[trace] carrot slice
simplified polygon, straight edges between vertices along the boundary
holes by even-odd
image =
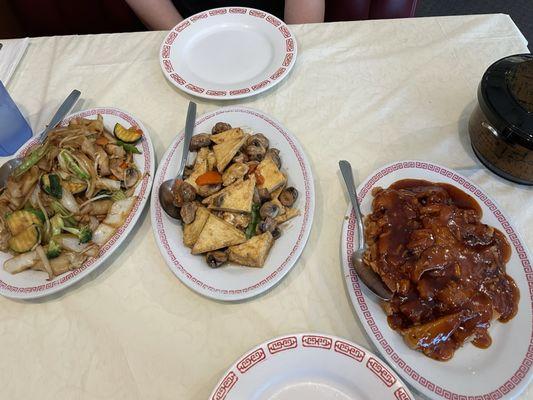
[[[102,136],[95,140],[95,142],[97,145],[104,146],[109,143],[108,139]]]
[[[217,184],[222,183],[222,176],[219,172],[212,170],[214,171],[208,171],[205,173],[199,176],[195,181],[197,185],[201,186],[206,185]]]
[[[254,173],[256,177],[256,181],[257,185],[261,185],[265,182],[265,178],[263,176],[259,171],[255,170]]]

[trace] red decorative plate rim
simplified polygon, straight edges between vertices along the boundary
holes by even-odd
[[[386,389],[390,390],[391,398],[399,400],[410,400],[415,399],[406,386],[391,368],[375,355],[364,347],[345,339],[330,335],[317,333],[297,333],[299,334],[286,335],[271,339],[248,351],[231,366],[215,386],[215,388],[209,397],[210,400],[224,400],[236,386],[242,377],[259,363],[266,362],[281,353],[298,352],[304,349],[315,349],[319,351],[328,351],[337,356],[350,358],[357,365],[362,365],[370,371],[380,385],[384,385]]]
[[[517,396],[527,385],[532,377],[533,371],[530,367],[533,363],[533,329],[531,329],[528,350],[524,356],[518,369],[502,384],[493,392],[472,395],[460,394],[440,386],[426,378],[403,360],[387,341],[375,321],[367,305],[366,295],[361,288],[357,275],[353,269],[348,267],[354,247],[355,228],[356,220],[355,213],[351,209],[349,219],[343,223],[342,249],[343,265],[344,271],[349,270],[345,280],[352,304],[368,335],[381,353],[399,374],[415,381],[415,387],[433,398],[468,400],[502,399],[514,391],[511,396]],[[505,214],[500,208],[488,195],[469,180],[451,169],[431,162],[414,160],[406,160],[389,164],[375,171],[358,189],[358,198],[361,203],[373,186],[382,178],[401,169],[414,169],[431,171],[454,181],[456,185],[487,206],[496,219],[501,223],[515,251],[518,255],[528,281],[531,310],[533,313],[533,271],[531,265],[531,258],[519,235],[513,228]]]
[[[0,294],[6,297],[23,299],[43,297],[55,293],[68,287],[80,280],[101,265],[116,249],[130,232],[140,216],[150,194],[155,166],[153,146],[147,129],[137,118],[126,112],[117,108],[109,107],[99,107],[80,111],[69,115],[60,124],[64,125],[76,117],[87,117],[99,114],[118,116],[133,125],[142,129],[145,137],[141,143],[145,168],[148,173],[143,180],[138,193],[138,198],[126,221],[100,249],[99,257],[88,260],[79,268],[57,277],[53,280],[44,284],[36,286],[17,287],[7,283],[0,279]],[[38,137],[33,137],[18,150],[17,155],[24,156],[38,141]],[[97,262],[97,266],[90,268]],[[117,241],[121,241],[116,246]]]
[[[303,216],[303,220],[296,244],[282,263],[274,269],[272,273],[258,282],[243,288],[227,289],[218,288],[207,284],[197,278],[180,262],[178,257],[172,250],[167,240],[163,222],[163,211],[159,203],[158,188],[164,180],[170,161],[173,157],[179,145],[183,140],[183,130],[179,134],[179,139],[170,147],[162,158],[157,170],[151,202],[151,212],[153,233],[168,266],[177,277],[191,289],[207,297],[227,301],[236,301],[251,298],[276,285],[292,268],[303,251],[310,234],[315,203],[314,196],[315,192],[312,174],[309,163],[296,138],[285,130],[279,122],[259,111],[245,107],[235,107],[229,106],[207,113],[198,118],[195,123],[195,127],[210,119],[225,113],[245,113],[261,119],[266,122],[282,135],[289,144],[299,164],[304,180],[305,202]]]
[[[225,100],[239,99],[255,95],[265,91],[277,84],[286,77],[294,65],[297,54],[297,41],[288,26],[281,20],[273,15],[261,10],[244,7],[221,7],[198,13],[184,20],[177,25],[167,34],[162,43],[159,51],[160,65],[165,77],[176,87],[194,96],[210,99]],[[228,90],[217,88],[204,88],[183,78],[175,69],[170,56],[173,44],[180,34],[197,22],[210,18],[215,18],[232,14],[245,15],[261,20],[275,28],[285,41],[285,57],[274,73],[250,85],[240,88]]]

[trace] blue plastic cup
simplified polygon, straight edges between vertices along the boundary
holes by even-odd
[[[12,155],[26,142],[32,137],[32,130],[16,105],[11,98],[9,94],[1,81],[0,82],[0,156],[3,157]]]

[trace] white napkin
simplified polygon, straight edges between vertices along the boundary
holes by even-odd
[[[25,52],[29,42],[29,38],[22,39],[0,40],[2,46],[0,50],[0,79],[6,87],[12,75]]]

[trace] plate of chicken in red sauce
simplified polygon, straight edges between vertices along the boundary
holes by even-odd
[[[357,245],[356,217],[350,205],[347,211],[342,233],[342,249],[343,271],[351,301],[364,329],[384,358],[414,388],[431,399],[511,399],[519,395],[531,381],[533,357],[532,295],[529,288],[533,286],[533,274],[530,255],[511,221],[491,197],[466,178],[445,167],[423,161],[400,161],[383,167],[371,174],[359,187],[357,191],[364,219],[366,249],[363,257],[365,266],[375,271],[393,294],[390,300],[379,300],[359,281],[351,263],[351,256]]]

